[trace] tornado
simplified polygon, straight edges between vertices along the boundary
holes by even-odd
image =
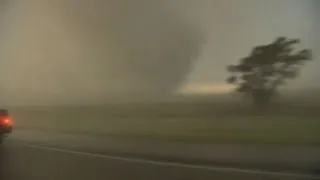
[[[4,11],[1,16],[2,32],[2,52],[1,72],[7,75],[0,77],[2,102],[10,103],[25,104],[37,102],[41,103],[100,102],[106,102],[113,98],[128,98],[139,95],[163,96],[172,93],[186,78],[198,56],[204,39],[201,30],[193,25],[166,6],[165,1],[147,0],[92,0],[88,1],[80,0],[18,0],[14,1],[6,1]]]

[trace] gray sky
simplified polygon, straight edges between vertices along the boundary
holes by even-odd
[[[216,88],[223,86],[226,77],[225,66],[231,63],[236,63],[239,58],[246,56],[252,47],[258,44],[271,42],[276,36],[287,36],[301,39],[304,47],[317,49],[316,42],[320,42],[319,37],[316,33],[319,28],[319,4],[317,0],[164,0],[107,0],[103,1],[99,0],[15,0],[8,3],[2,12],[1,46],[2,54],[1,75],[0,80],[3,87],[1,91],[6,102],[53,101],[59,99],[68,101],[106,100],[111,96],[128,97],[141,92],[151,92],[159,94],[166,94],[188,86],[197,87],[210,85]],[[318,73],[316,68],[320,63],[316,60],[305,68],[301,77],[292,83],[291,87],[306,86],[315,86]]]
[[[223,83],[226,73],[224,67],[229,64],[234,63],[240,58],[246,56],[253,46],[269,42],[278,36],[287,36],[293,38],[301,38],[302,42],[302,47],[313,48],[315,55],[315,62],[310,63],[303,71],[301,77],[291,84],[297,86],[303,85],[307,86],[320,85],[314,83],[319,74],[317,68],[320,64],[316,59],[319,48],[319,44],[316,46],[320,36],[317,32],[316,27],[319,29],[320,21],[320,2],[316,0],[243,0],[239,1],[235,0],[214,1],[210,0],[198,0],[200,1],[187,0],[182,2],[177,0],[176,6],[184,10],[186,14],[206,30],[206,44],[192,72],[189,76],[188,82]]]

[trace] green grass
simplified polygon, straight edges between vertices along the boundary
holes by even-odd
[[[23,128],[34,128],[48,130],[68,132],[91,133],[120,137],[131,138],[139,138],[159,140],[168,140],[207,143],[243,143],[266,144],[299,144],[316,145],[320,144],[320,121],[317,110],[310,108],[306,108],[298,114],[298,109],[284,108],[283,112],[279,111],[279,107],[276,112],[265,116],[254,116],[244,113],[240,107],[231,107],[221,104],[200,104],[196,105],[192,104],[181,104],[161,105],[157,105],[99,106],[78,107],[24,108],[12,108],[11,110],[16,122],[16,126]],[[310,115],[311,110],[315,115]],[[309,116],[304,114],[307,112]]]

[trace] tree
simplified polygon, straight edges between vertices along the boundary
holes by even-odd
[[[251,53],[247,57],[240,59],[239,64],[226,66],[231,75],[226,82],[237,85],[237,91],[243,93],[248,97],[252,97],[254,103],[259,110],[259,111],[263,111],[270,101],[273,96],[277,93],[277,89],[280,85],[284,85],[288,79],[293,79],[297,77],[301,66],[305,64],[305,62],[312,59],[312,55],[311,50],[305,49],[297,51],[294,46],[300,43],[300,39],[289,39],[285,37],[280,37],[270,44],[257,46],[252,49]]]

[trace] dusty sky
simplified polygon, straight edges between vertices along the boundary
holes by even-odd
[[[316,0],[247,0],[240,1],[232,0],[219,1],[209,0],[198,0],[200,1],[187,0],[181,7],[177,0],[177,5],[191,18],[206,30],[206,45],[204,46],[196,64],[189,76],[188,81],[193,86],[192,84],[218,84],[222,83],[226,74],[224,67],[229,64],[235,63],[239,58],[247,55],[251,48],[256,45],[270,42],[277,36],[286,36],[294,38],[301,38],[303,47],[314,49],[315,61],[309,64],[302,72],[301,77],[289,84],[289,86],[294,87],[306,86],[311,87],[320,85],[320,83],[315,83],[319,73],[317,69],[320,63],[317,59],[318,56],[316,51],[320,49],[320,34],[318,33],[320,28],[320,2]]]
[[[148,93],[162,95],[177,91],[214,91],[224,91],[228,89],[224,83],[226,77],[225,66],[236,61],[247,54],[252,47],[258,44],[271,42],[276,36],[285,36],[301,38],[304,47],[313,48],[315,52],[320,47],[319,43],[320,21],[320,3],[316,0],[164,0],[103,0],[27,0],[7,1],[1,13],[1,22],[3,27],[0,31],[1,42],[0,46],[2,63],[0,74],[2,102],[11,103],[52,102],[61,101],[65,102],[107,100],[111,97],[128,97],[142,93]],[[315,61],[311,63],[304,69],[300,78],[291,83],[290,87],[312,87],[320,85],[316,80],[318,75],[317,68],[320,64],[315,53]]]

